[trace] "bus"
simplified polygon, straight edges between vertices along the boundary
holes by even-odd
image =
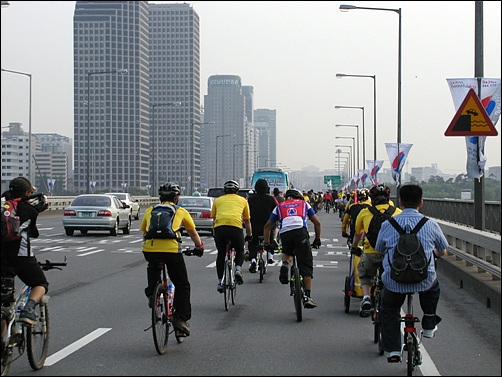
[[[268,183],[270,188],[271,194],[276,186],[284,196],[286,192],[291,186],[289,179],[288,173],[280,168],[270,167],[265,168],[260,168],[256,169],[252,176],[251,187],[253,190],[257,180],[261,178],[265,179]]]

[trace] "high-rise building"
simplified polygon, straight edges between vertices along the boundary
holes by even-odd
[[[201,125],[200,90],[200,60],[199,17],[190,4],[156,4],[150,3],[150,107],[155,116],[154,133],[153,157],[158,160],[153,164],[158,175],[159,184],[171,181],[177,182],[184,190],[184,194],[190,194],[193,179],[193,187],[200,187],[200,129]],[[172,104],[180,101],[179,107]]]
[[[80,192],[88,190],[87,181],[96,183],[96,190],[118,191],[125,182],[129,188],[151,189],[149,193],[156,195],[158,187],[151,187],[169,181],[175,181],[185,187],[193,178],[198,183],[200,167],[200,94],[199,17],[189,4],[150,4],[146,1],[76,1],[74,20],[75,110],[75,183]]]
[[[254,170],[255,150],[255,133],[253,123],[247,119],[246,104],[252,106],[252,87],[243,87],[239,75],[211,75],[208,80],[208,92],[204,97],[204,122],[214,122],[214,125],[203,126],[203,151],[204,159],[202,181],[203,187],[221,187],[225,181],[232,179],[238,181],[243,188],[250,185],[250,176]],[[252,116],[252,107],[249,114]]]
[[[254,123],[258,133],[259,133],[259,144],[257,156],[258,167],[276,167],[277,163],[277,159],[276,142],[277,138],[276,133],[276,110],[266,109],[256,109],[254,112]]]
[[[10,122],[8,128],[10,130],[2,132],[1,143],[1,192],[8,190],[9,184],[12,179],[19,176],[23,176],[28,177],[30,156],[29,149],[29,133],[22,128],[22,123],[16,122]],[[35,151],[36,146],[32,146],[32,151]],[[33,181],[34,174],[32,173],[31,181]],[[32,143],[34,139],[32,134]]]

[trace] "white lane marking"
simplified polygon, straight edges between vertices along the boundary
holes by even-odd
[[[96,253],[106,251],[103,249],[99,249],[97,250],[89,251],[89,252],[77,255],[77,256],[82,257],[80,256],[85,256],[90,255]]]
[[[74,352],[88,344],[102,335],[111,330],[111,328],[98,328],[91,333],[87,335],[73,343],[63,349],[48,357],[45,362],[44,366],[49,366],[53,365],[67,356],[68,356]]]

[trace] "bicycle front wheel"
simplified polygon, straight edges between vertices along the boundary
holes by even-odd
[[[155,289],[153,294],[152,311],[152,326],[154,343],[156,350],[159,354],[165,354],[167,347],[169,332],[169,327],[167,301],[167,293],[163,285],[160,282]]]
[[[293,279],[294,291],[293,297],[294,299],[294,303],[296,314],[297,322],[301,322],[302,320],[302,299],[301,286],[300,275],[299,270],[297,266],[293,266],[291,269],[291,278]]]
[[[42,299],[35,307],[34,309],[37,320],[37,324],[27,327],[26,338],[27,336],[27,352],[29,363],[33,370],[39,370],[43,367],[48,354],[49,340],[49,317],[48,304]]]

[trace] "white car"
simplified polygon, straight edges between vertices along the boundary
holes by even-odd
[[[118,199],[127,204],[130,206],[131,215],[133,219],[138,220],[139,220],[140,214],[140,207],[139,200],[134,198],[131,194],[127,193],[119,192],[115,192],[113,193],[105,193],[108,195],[113,195],[117,197]]]

